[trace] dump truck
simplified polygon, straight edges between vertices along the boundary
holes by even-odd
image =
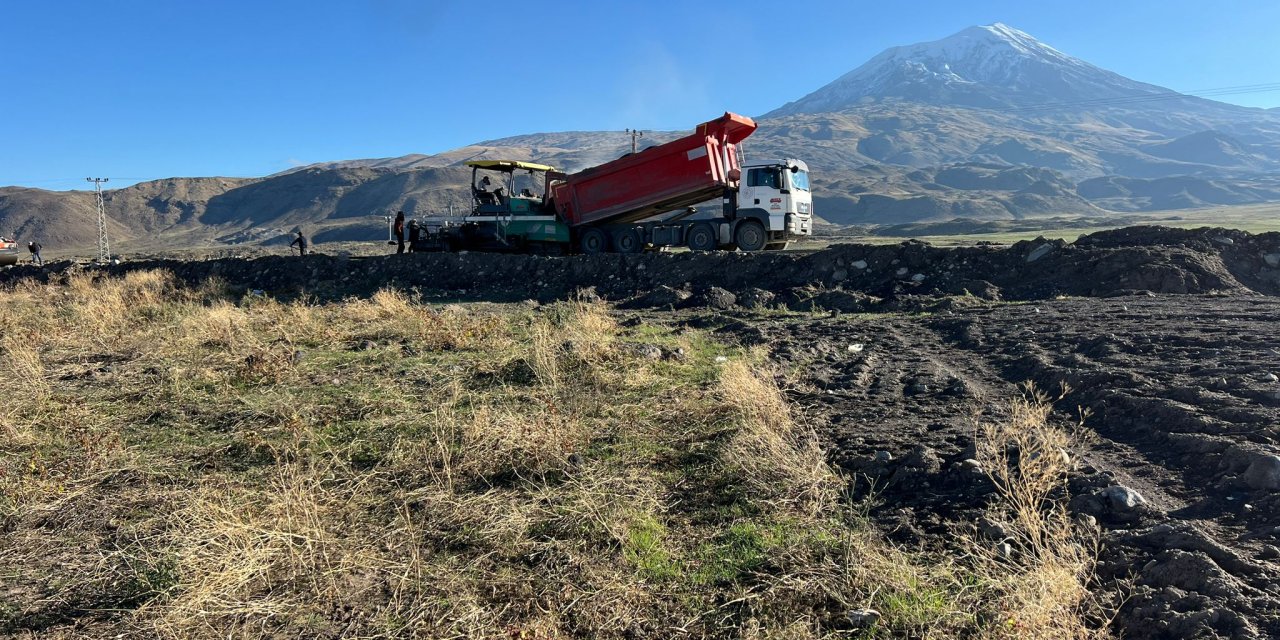
[[[569,175],[547,165],[507,160],[471,161],[473,210],[461,219],[411,220],[409,231],[411,251],[484,250],[547,253],[628,253],[682,246],[699,251],[726,250],[760,251],[785,248],[790,241],[812,233],[812,203],[807,164],[794,158],[744,163],[737,145],[757,128],[752,118],[729,113],[698,126],[692,134]],[[708,217],[693,206],[719,199],[718,211]]]
[[[21,252],[20,248],[16,240],[12,240],[0,237],[0,266],[8,266],[17,264],[20,258]]]

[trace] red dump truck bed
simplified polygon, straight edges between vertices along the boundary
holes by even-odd
[[[659,145],[571,175],[552,187],[557,212],[569,226],[633,222],[719,197],[726,187],[736,187],[740,174],[735,145],[753,132],[757,126],[751,118],[726,112],[724,116],[699,125],[693,134],[665,144]]]

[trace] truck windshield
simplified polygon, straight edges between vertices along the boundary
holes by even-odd
[[[790,180],[793,189],[808,191],[810,190],[809,177],[806,171],[801,171],[790,174]]]

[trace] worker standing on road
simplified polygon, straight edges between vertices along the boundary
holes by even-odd
[[[28,248],[32,256],[33,263],[39,266],[43,266],[43,261],[40,252],[42,248],[41,244],[32,240],[28,245]]]
[[[301,230],[299,230],[295,239],[291,242],[290,247],[297,246],[299,250],[299,255],[303,256],[307,255],[307,250],[308,246],[307,241]]]
[[[403,254],[405,251],[405,215],[403,211],[398,211],[394,221],[394,231],[397,242],[397,254]]]

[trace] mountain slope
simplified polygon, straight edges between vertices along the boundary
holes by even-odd
[[[1061,52],[1023,32],[1000,23],[984,26],[974,26],[937,41],[890,48],[840,78],[800,99],[766,114],[765,118],[806,113],[826,113],[890,99],[954,107],[1031,111],[1061,106],[1073,110],[1093,106],[1124,104],[1155,98],[1176,99],[1178,109],[1194,108],[1245,112],[1250,110],[1178,94],[1168,89],[1130,79]]]

